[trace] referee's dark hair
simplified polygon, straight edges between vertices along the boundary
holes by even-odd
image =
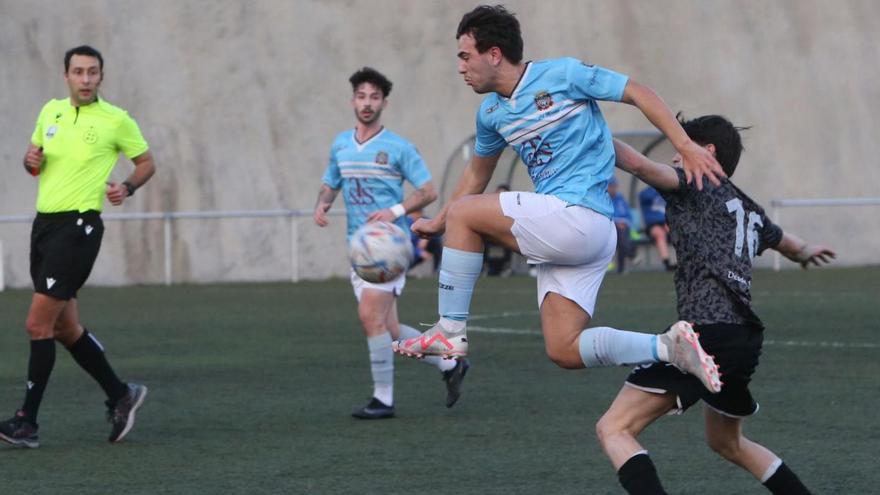
[[[494,46],[499,48],[506,59],[513,64],[517,64],[523,59],[523,41],[519,23],[514,14],[510,12],[502,5],[491,6],[481,5],[463,16],[457,29],[456,40],[466,34],[470,34],[475,40],[475,46],[478,52],[482,54]]]
[[[97,58],[99,62],[99,68],[103,73],[103,58],[100,52],[92,47],[87,45],[82,45],[68,50],[65,54],[64,61],[65,73],[67,73],[69,69],[70,61],[73,55],[87,56]]]
[[[369,83],[375,86],[381,90],[384,98],[387,98],[391,91],[393,85],[391,81],[381,73],[370,67],[364,67],[356,72],[348,79],[352,86],[352,90],[356,91],[359,86],[364,83]]]
[[[744,149],[739,131],[748,129],[751,127],[736,127],[725,117],[718,115],[707,115],[688,120],[683,119],[683,115],[680,111],[676,116],[686,133],[692,140],[702,146],[713,144],[715,148],[715,157],[728,177],[732,176],[738,164],[741,154]]]

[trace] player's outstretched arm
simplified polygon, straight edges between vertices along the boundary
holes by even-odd
[[[808,268],[810,264],[817,266],[830,263],[831,259],[836,258],[836,252],[830,248],[822,245],[811,245],[792,234],[784,233],[782,238],[778,245],[774,248],[784,256],[789,259],[800,264],[804,269]]]
[[[122,204],[126,198],[134,194],[134,191],[143,185],[154,175],[156,167],[151,153],[147,151],[131,159],[135,166],[134,170],[126,180],[119,184],[111,182],[106,192],[106,196],[113,206],[117,206]]]
[[[417,188],[400,203],[391,207],[376,211],[369,215],[367,221],[380,221],[391,222],[404,215],[423,208],[436,200],[438,196],[434,185],[432,181],[428,182]]]
[[[412,231],[423,237],[429,237],[445,233],[446,214],[449,207],[456,199],[469,194],[478,194],[484,192],[496,168],[500,154],[492,156],[474,156],[461,175],[451,196],[442,210],[433,219],[418,219],[412,226]]]
[[[679,189],[679,180],[674,168],[668,165],[652,161],[627,144],[615,138],[614,143],[616,158],[616,166],[621,169],[632,174],[658,190],[672,191]]]
[[[649,121],[663,133],[674,147],[682,155],[682,164],[688,183],[696,180],[697,190],[702,190],[703,176],[708,177],[713,184],[720,185],[720,180],[727,177],[720,165],[711,153],[690,139],[674,116],[672,111],[660,97],[650,88],[629,79],[624,90],[622,101],[635,106],[640,109]]]
[[[322,184],[317,200],[313,217],[314,221],[318,226],[323,227],[327,226],[329,223],[326,214],[329,210],[339,191],[339,189],[334,189],[326,184]]]

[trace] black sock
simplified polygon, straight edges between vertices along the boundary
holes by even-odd
[[[625,462],[618,471],[618,475],[620,483],[630,495],[667,495],[662,486],[653,463],[647,453],[638,453]]]
[[[785,463],[781,463],[774,474],[763,483],[773,494],[796,495],[810,495],[809,491],[806,487],[792,471],[788,467]]]
[[[22,410],[25,416],[31,424],[35,425],[38,411],[55,362],[56,352],[54,339],[31,340],[28,370],[28,380],[24,403]]]
[[[84,330],[83,334],[68,350],[78,364],[98,382],[112,403],[125,396],[128,392],[127,385],[118,378],[106,358],[103,348],[88,330]]]

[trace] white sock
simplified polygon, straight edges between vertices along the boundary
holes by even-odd
[[[765,472],[761,478],[760,481],[763,485],[768,479],[774,475],[783,462],[780,458],[776,458],[770,465]]]
[[[656,343],[656,356],[659,361],[665,362],[669,362],[669,350],[667,346],[659,336],[658,334],[655,339]]]
[[[579,336],[579,347],[581,358],[587,367],[596,367],[620,365],[634,365],[658,362],[657,349],[657,335],[620,330],[608,327],[596,327],[586,329]]]
[[[450,370],[455,367],[457,360],[455,359],[444,359],[439,356],[426,356],[419,361],[432,365],[439,369],[441,372]],[[413,338],[418,338],[422,333],[414,328],[400,323],[400,339],[403,340]]]
[[[393,405],[393,380],[394,371],[393,352],[391,346],[392,339],[389,333],[386,332],[379,335],[367,338],[370,358],[371,371],[374,384],[374,397],[389,406]]]
[[[444,329],[450,333],[458,333],[466,329],[466,320],[453,320],[445,317],[441,317],[440,320]]]

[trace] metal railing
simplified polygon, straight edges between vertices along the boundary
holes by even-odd
[[[275,210],[251,210],[205,211],[155,212],[135,213],[111,213],[101,214],[104,221],[159,220],[163,221],[163,248],[164,282],[169,287],[173,282],[173,265],[172,261],[173,233],[172,225],[175,220],[190,219],[222,219],[245,218],[290,218],[290,246],[291,266],[290,281],[295,282],[299,281],[299,265],[298,252],[299,234],[297,220],[303,217],[312,217],[314,210],[310,209],[279,209]],[[9,223],[29,223],[33,221],[34,215],[0,215],[0,224]],[[345,210],[332,210],[326,213],[330,216],[340,216],[345,215]],[[4,272],[0,271],[0,290],[2,290]],[[0,246],[0,270],[2,270],[2,246]]]
[[[865,198],[833,198],[811,199],[777,199],[771,201],[771,217],[776,224],[780,225],[781,212],[783,208],[804,207],[830,207],[853,206],[880,206],[880,198],[876,197],[869,197]],[[773,269],[778,272],[781,267],[781,255],[777,250],[774,255]]]

